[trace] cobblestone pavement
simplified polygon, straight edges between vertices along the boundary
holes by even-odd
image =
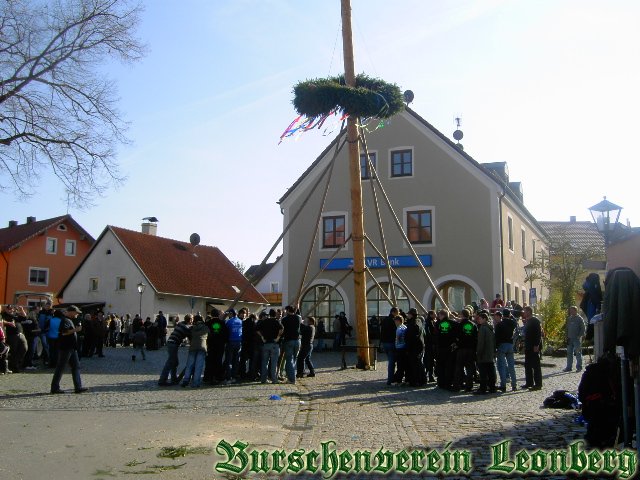
[[[385,385],[386,365],[383,354],[375,370],[340,369],[340,357],[334,353],[314,353],[317,377],[300,379],[295,385],[247,383],[196,389],[175,387],[159,388],[156,383],[166,355],[163,350],[148,352],[146,361],[131,361],[131,348],[106,349],[106,358],[82,359],[82,379],[91,392],[83,394],[48,395],[52,370],[0,376],[0,417],[4,447],[0,478],[125,478],[133,474],[145,474],[145,478],[245,478],[216,472],[213,465],[226,459],[216,448],[222,438],[232,444],[239,439],[250,444],[249,450],[321,450],[321,443],[333,440],[335,451],[365,449],[376,453],[381,447],[396,452],[406,449],[465,449],[472,452],[474,469],[466,476],[446,478],[496,478],[485,471],[490,462],[491,445],[511,438],[511,450],[546,448],[566,449],[568,444],[583,437],[585,428],[574,422],[575,411],[541,409],[542,401],[556,389],[576,390],[581,374],[561,372],[565,360],[545,357],[543,361],[544,388],[538,392],[520,391],[492,395],[452,394],[430,385],[419,389]],[[175,459],[158,457],[164,447],[182,446],[202,447]],[[65,372],[61,387],[72,393],[70,372]],[[412,474],[409,478],[443,478]],[[186,358],[186,350],[180,350],[182,366]],[[347,360],[355,365],[355,352]],[[270,400],[271,395],[278,395],[282,400]],[[517,374],[522,377],[522,367],[517,366]],[[402,478],[397,473],[384,478]]]

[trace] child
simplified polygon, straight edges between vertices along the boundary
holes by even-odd
[[[475,317],[478,324],[478,335],[476,355],[476,359],[480,377],[480,384],[479,389],[474,393],[481,394],[492,393],[496,393],[496,373],[494,360],[495,352],[495,340],[492,322],[487,313],[481,312]]]
[[[136,332],[133,336],[133,349],[139,349],[143,360],[146,360],[145,348],[146,344],[147,338],[145,330],[142,328]],[[135,353],[132,357],[132,361],[136,361],[136,356]]]

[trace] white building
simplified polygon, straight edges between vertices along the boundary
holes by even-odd
[[[105,313],[132,314],[141,313],[143,317],[151,316],[161,310],[169,318],[173,316],[199,312],[204,314],[214,308],[224,310],[231,305],[239,293],[243,292],[235,308],[248,307],[250,311],[256,311],[268,303],[217,247],[197,245],[156,236],[156,224],[143,224],[143,233],[107,225],[89,253],[60,291],[59,297],[63,297],[65,303],[84,304],[102,304]]]

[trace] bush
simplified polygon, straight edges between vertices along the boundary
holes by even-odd
[[[553,293],[546,301],[542,302],[538,305],[537,312],[542,321],[542,324],[545,337],[545,343],[547,347],[554,350],[565,346],[566,340],[566,315],[562,303],[562,296],[558,293]]]

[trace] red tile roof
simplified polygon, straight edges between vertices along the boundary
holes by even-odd
[[[47,230],[55,227],[61,223],[66,222],[83,234],[92,242],[95,240],[68,214],[61,216],[47,219],[0,229],[0,251],[8,251],[13,249],[28,240]]]
[[[232,288],[235,286],[241,290],[249,284],[240,301],[264,304],[269,303],[264,298],[217,247],[199,245],[195,247],[188,243],[133,231],[117,227],[107,226],[117,237],[158,293],[162,293],[229,300],[234,300],[238,293]]]

